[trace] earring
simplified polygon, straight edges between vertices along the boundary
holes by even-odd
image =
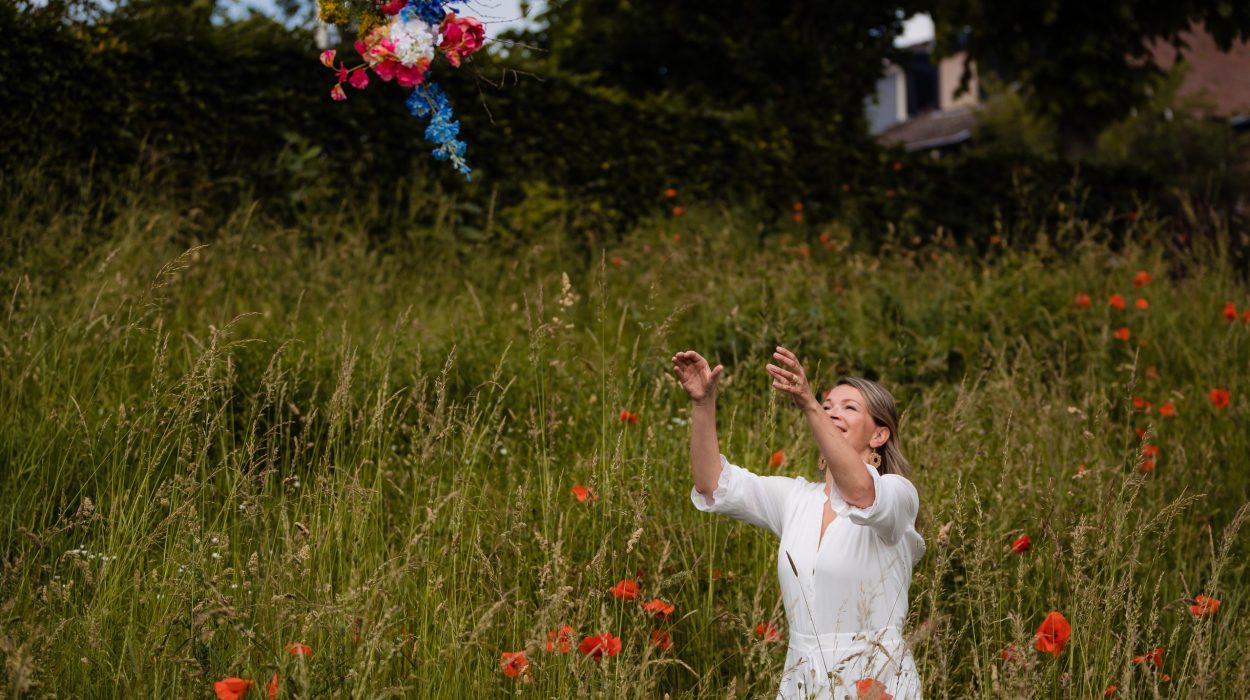
[[[874,449],[868,461],[871,466],[875,468],[879,468],[881,466],[882,460],[881,456],[874,447]]]
[[[822,473],[826,470],[828,466],[826,460],[822,454],[819,461],[819,468]]]

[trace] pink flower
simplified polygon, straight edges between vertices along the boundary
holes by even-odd
[[[349,72],[345,65],[339,68],[336,75],[336,79],[340,82],[348,81],[349,77]]]
[[[336,54],[336,50],[325,50],[320,55],[320,60],[326,67],[333,68],[333,64]]]
[[[401,86],[408,87],[415,87],[419,85],[423,82],[429,66],[429,59],[422,59],[414,65],[410,67],[399,64],[396,73],[397,81]]]
[[[371,66],[377,75],[384,81],[389,81],[393,79],[398,71],[402,66],[398,61],[392,60],[381,61]]]
[[[343,101],[347,99],[346,93],[344,91],[341,83],[337,83],[331,90],[330,95],[335,101]]]
[[[385,15],[394,15],[399,13],[407,3],[407,0],[393,0],[387,4],[383,5],[379,8]]]
[[[351,75],[349,81],[351,86],[359,90],[365,89],[368,85],[369,81],[367,73],[364,69],[354,71]]]
[[[440,46],[452,66],[459,67],[462,58],[469,56],[481,49],[484,43],[485,35],[484,28],[480,21],[471,17],[462,17],[450,11],[446,16],[440,30],[443,36],[443,40]]]

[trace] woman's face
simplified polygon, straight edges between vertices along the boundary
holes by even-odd
[[[879,447],[885,443],[889,435],[888,429],[876,425],[867,411],[866,403],[860,391],[852,386],[844,384],[835,387],[827,393],[822,405],[826,413],[856,451],[866,455],[874,448]]]

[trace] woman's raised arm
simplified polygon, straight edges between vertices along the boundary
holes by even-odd
[[[691,444],[690,448],[692,477],[696,491],[705,496],[715,492],[722,469],[716,429],[716,383],[724,368],[718,364],[714,369],[698,352],[682,351],[673,356],[674,372],[682,386],[692,399],[693,405],[691,420]]]

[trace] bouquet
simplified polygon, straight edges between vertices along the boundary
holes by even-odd
[[[321,52],[321,63],[336,72],[337,81],[329,94],[336,102],[348,99],[344,83],[355,89],[364,90],[369,84],[369,71],[384,81],[396,80],[400,86],[413,88],[405,104],[413,116],[429,120],[424,137],[435,145],[432,154],[435,159],[449,162],[468,180],[471,171],[465,159],[466,144],[458,138],[460,125],[444,92],[430,77],[430,66],[440,54],[454,67],[460,67],[462,60],[481,49],[485,40],[484,26],[477,18],[459,15],[456,10],[447,8],[449,0],[368,0],[362,3],[349,0],[320,0],[320,15],[323,21],[339,25],[355,21],[361,30],[354,46],[364,63],[349,67],[341,61],[336,64],[336,50]]]

